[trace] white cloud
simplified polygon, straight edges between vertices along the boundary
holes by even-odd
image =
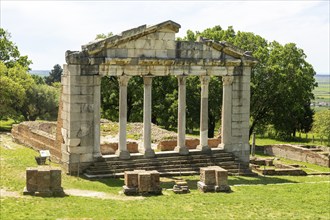
[[[235,30],[249,31],[260,35],[271,41],[276,40],[282,43],[294,42],[305,51],[309,60],[318,72],[329,72],[329,2],[305,1],[280,1],[276,2],[272,1],[218,1],[185,1],[181,2],[151,1],[84,1],[80,2],[74,1],[15,1],[1,1],[1,26],[9,30],[12,34],[12,40],[16,42],[23,54],[28,54],[33,63],[32,69],[50,69],[55,63],[64,63],[64,54],[66,50],[80,50],[80,46],[94,39],[96,34],[110,32],[117,33],[144,24],[154,24],[170,19],[182,25],[178,36],[184,36],[187,29],[202,31],[206,28],[220,25],[224,28],[232,24]]]

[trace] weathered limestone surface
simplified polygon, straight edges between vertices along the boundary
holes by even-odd
[[[200,180],[197,184],[198,189],[199,189],[204,192],[230,192],[230,188],[228,184],[228,171],[218,166],[210,166],[208,167],[200,168]]]
[[[38,166],[40,167],[31,168],[27,168],[26,171],[26,186],[24,189],[23,194],[25,195],[48,196],[64,196],[64,192],[62,187],[61,186],[61,169],[57,168],[48,167],[42,166]]]
[[[178,77],[179,104],[178,109],[178,135],[176,151],[180,154],[185,155],[189,154],[189,150],[185,143],[186,117],[186,96],[185,85],[186,77],[194,75],[201,77],[201,129],[199,149],[206,152],[210,151],[207,139],[208,101],[208,85],[210,76],[222,76],[224,84],[223,91],[222,132],[222,144],[218,147],[223,147],[226,151],[233,152],[242,162],[243,166],[248,164],[249,156],[248,133],[250,94],[250,87],[249,87],[251,68],[256,62],[249,52],[243,51],[226,42],[219,42],[199,37],[196,42],[189,42],[175,41],[175,35],[179,30],[181,26],[173,21],[167,21],[151,26],[143,25],[104,39],[96,40],[82,46],[82,51],[66,51],[66,61],[62,82],[63,90],[61,96],[63,107],[61,111],[60,125],[63,142],[61,146],[62,161],[67,171],[73,173],[78,171],[78,166],[81,171],[101,156],[100,145],[100,80],[102,76],[118,76],[120,88],[119,147],[116,155],[129,160],[130,156],[126,143],[127,103],[127,83],[131,76],[144,76],[144,126],[143,147],[141,151],[147,157],[154,157],[154,153],[151,147],[151,134],[150,130],[151,112],[152,77],[173,75]]]
[[[124,175],[125,179],[125,185],[123,186],[123,190],[124,194],[128,195],[143,194],[161,194],[162,189],[160,187],[160,176],[158,172],[156,171],[135,170],[133,171],[125,171]]]

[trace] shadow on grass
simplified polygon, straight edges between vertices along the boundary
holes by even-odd
[[[122,187],[124,184],[124,180],[119,178],[104,178],[92,179],[88,178],[83,175],[80,175],[79,178],[93,182],[99,182],[104,184],[110,187]]]
[[[234,176],[236,177],[232,177],[228,180],[228,184],[231,185],[252,185],[261,184],[265,185],[269,184],[288,183],[298,183],[298,182],[290,180],[276,176],[277,177],[271,176],[262,176],[252,177]]]

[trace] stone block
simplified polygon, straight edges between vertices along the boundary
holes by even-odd
[[[106,53],[107,57],[112,57],[110,58],[115,57],[116,57],[116,49],[110,48],[111,49],[107,49]]]
[[[173,151],[177,144],[177,140],[165,140],[167,141],[162,141],[158,143],[157,148],[158,150],[163,151]]]
[[[215,170],[213,168],[205,167],[204,168],[200,168],[200,181],[204,183],[206,185],[216,185],[216,179]]]
[[[63,67],[63,74],[62,78],[64,76],[68,76],[81,75],[81,72],[80,65],[75,65],[71,64],[71,65],[64,64]]]
[[[216,185],[219,186],[227,186],[228,184],[228,171],[220,167],[219,167],[215,170],[216,174]]]
[[[175,41],[175,33],[173,32],[158,32],[157,35],[157,39],[162,40],[168,40]]]
[[[221,143],[221,139],[219,138],[211,138],[209,139],[208,140],[208,146],[211,148],[217,148],[220,143]]]
[[[152,188],[151,187],[151,174],[148,172],[143,172],[138,174],[138,188],[140,193],[146,193],[150,192]]]
[[[196,149],[196,148],[199,144],[200,143],[199,139],[195,139],[197,138],[193,139],[186,139],[186,142],[185,140],[186,147],[188,147],[190,149]]]
[[[170,58],[176,58],[176,50],[174,49],[168,49],[167,52],[167,57]]]
[[[81,65],[81,75],[98,75],[99,73],[99,66],[97,65]]]
[[[127,186],[129,188],[137,188],[138,186],[138,172],[136,171],[125,171],[124,176],[125,182],[125,186]]]
[[[74,154],[88,154],[93,153],[93,145],[89,145],[91,146],[72,146],[74,147],[70,146],[68,148],[68,152]]]
[[[37,175],[38,171],[37,168],[27,168],[26,171],[26,187],[27,191],[29,191],[34,192],[38,190],[37,179]]]
[[[126,58],[128,55],[128,50],[126,49],[115,49],[115,57],[122,58]]]
[[[53,168],[51,169],[50,170],[50,190],[55,191],[57,191],[62,190],[61,183],[61,169],[57,168]]]
[[[155,170],[156,171],[150,171],[150,177],[151,191],[154,192],[158,190],[159,190],[160,186],[160,176],[159,172]]]
[[[156,54],[155,54],[157,58],[167,58],[167,50],[156,50]]]
[[[49,191],[50,189],[50,174],[49,170],[46,169],[48,168],[38,168],[37,177],[37,181],[38,187],[37,191],[41,192],[45,191]]]

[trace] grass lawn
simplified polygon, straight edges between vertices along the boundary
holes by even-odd
[[[2,130],[2,132],[6,131],[10,131],[12,127],[12,123],[13,124],[16,122],[12,119],[8,119],[10,120],[0,120],[0,133]]]
[[[330,176],[313,176],[295,177],[291,176],[255,177],[229,176],[229,183],[233,193],[202,193],[197,190],[196,184],[199,178],[198,176],[183,177],[188,183],[191,190],[191,194],[177,195],[170,190],[174,183],[174,178],[162,178],[163,195],[159,196],[137,197],[127,197],[119,193],[124,183],[123,179],[104,179],[91,181],[86,179],[69,176],[62,174],[62,185],[65,189],[73,189],[90,190],[107,193],[116,197],[115,199],[105,199],[77,196],[68,196],[61,198],[46,198],[27,196],[22,196],[22,191],[25,185],[25,168],[31,166],[36,166],[34,159],[36,152],[28,148],[12,143],[9,136],[1,135],[0,150],[1,173],[0,188],[9,191],[18,193],[18,197],[1,196],[1,220],[10,219],[330,219],[329,205],[330,201]]]

